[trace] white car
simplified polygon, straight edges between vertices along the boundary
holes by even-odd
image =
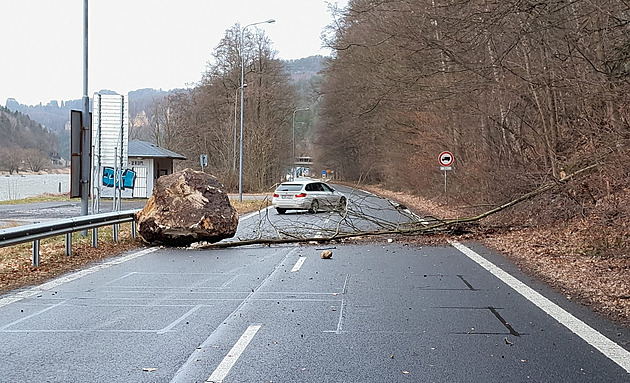
[[[307,210],[313,214],[323,209],[328,210],[341,210],[345,209],[347,200],[344,195],[325,183],[314,180],[297,180],[283,183],[277,188],[273,194],[272,204],[279,214],[283,214],[288,210]]]

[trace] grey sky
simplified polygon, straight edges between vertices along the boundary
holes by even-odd
[[[170,89],[184,87],[199,81],[213,50],[228,29],[238,22],[244,25],[273,18],[277,23],[260,25],[272,41],[273,46],[281,59],[295,59],[317,54],[330,54],[328,50],[322,48],[321,34],[324,27],[334,21],[328,9],[329,3],[345,7],[348,0],[90,0],[89,5],[89,95],[101,89],[109,89],[121,93],[142,88]],[[0,60],[0,104],[4,106],[7,98],[16,98],[20,103],[32,105],[57,100],[80,99],[83,91],[82,57],[83,41],[82,28],[83,0],[0,0],[0,35],[3,41],[3,56]]]

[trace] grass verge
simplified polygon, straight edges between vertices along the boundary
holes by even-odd
[[[88,236],[84,237],[75,232],[72,237],[72,256],[65,256],[65,236],[48,238],[40,241],[40,267],[31,266],[32,244],[28,243],[0,248],[0,294],[26,286],[35,285],[68,272],[82,268],[88,264],[111,256],[118,255],[133,249],[144,246],[140,240],[132,238],[131,223],[120,224],[118,243],[113,241],[113,230],[111,226],[99,228],[98,235],[99,240],[97,249],[92,247],[92,231],[88,230]],[[241,215],[264,208],[268,205],[268,201],[254,200],[239,201],[230,201],[232,205],[237,211]],[[41,199],[40,201],[49,201],[52,199]],[[38,202],[28,198],[29,202]]]

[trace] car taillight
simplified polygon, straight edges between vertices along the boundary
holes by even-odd
[[[307,194],[305,193],[299,193],[301,194],[296,194],[295,197],[298,198],[302,198],[307,196]]]
[[[280,197],[279,196],[277,193],[273,193],[273,197],[276,198]]]

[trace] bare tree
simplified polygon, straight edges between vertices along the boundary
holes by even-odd
[[[280,61],[276,59],[269,40],[260,30],[246,31],[241,47],[240,34],[240,25],[236,25],[227,31],[213,53],[213,57],[200,83],[192,89],[168,97],[164,104],[158,105],[152,122],[156,140],[164,141],[164,146],[184,154],[190,159],[182,164],[194,168],[199,167],[198,159],[201,154],[208,155],[208,171],[220,178],[225,185],[232,188],[236,186],[238,175],[235,171],[234,161],[236,154],[235,143],[241,139],[235,132],[235,112],[240,96],[240,78],[241,58],[245,63],[244,70],[245,74],[244,137],[244,189],[249,190],[265,190],[278,181],[290,166],[291,115],[296,98]]]
[[[319,158],[351,180],[365,179],[407,189],[421,190],[427,196],[440,194],[440,174],[436,162],[437,153],[446,148],[456,153],[457,161],[450,177],[459,196],[467,200],[483,202],[501,200],[561,175],[582,164],[598,160],[613,148],[625,147],[629,130],[627,122],[629,50],[626,39],[630,5],[618,0],[607,0],[595,3],[587,0],[534,2],[486,0],[464,1],[429,0],[413,2],[402,0],[354,0],[331,28],[329,44],[337,51],[326,72],[319,130]]]
[[[0,166],[5,169],[11,174],[15,173],[19,173],[19,169],[23,159],[23,149],[16,146],[11,147],[0,147]]]
[[[33,172],[38,172],[46,168],[50,165],[50,161],[47,155],[39,150],[33,149],[28,149],[23,151],[23,159],[29,170]]]

